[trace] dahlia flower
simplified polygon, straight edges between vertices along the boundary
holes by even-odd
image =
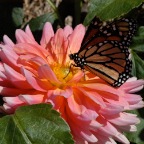
[[[1,51],[0,52],[0,93],[3,97],[4,102],[3,109],[8,113],[13,113],[19,107],[23,105],[29,105],[41,103],[51,103],[54,109],[58,111],[68,124],[76,144],[90,144],[94,143],[103,144],[114,144],[118,141],[125,144],[129,144],[128,140],[122,133],[129,130],[131,132],[136,131],[136,124],[140,123],[136,115],[128,113],[128,110],[134,110],[144,106],[141,96],[133,94],[143,88],[144,80],[138,80],[134,77],[131,78],[119,88],[114,88],[98,77],[88,72],[84,72],[79,68],[70,66],[72,62],[69,57],[69,53],[75,53],[80,49],[81,43],[85,33],[85,29],[82,24],[78,25],[74,30],[69,26],[67,26],[63,29],[59,28],[55,34],[50,23],[46,23],[43,29],[42,37],[39,44],[35,40],[29,26],[26,27],[25,31],[18,29],[16,32],[16,44],[11,41],[6,34],[3,38],[3,43],[0,44]]]

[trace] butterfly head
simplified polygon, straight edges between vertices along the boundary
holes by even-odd
[[[69,54],[69,56],[70,60],[74,60],[75,56],[75,54]]]
[[[69,56],[71,61],[72,59],[75,63],[74,66],[79,67],[82,69],[84,69],[84,67],[86,64],[84,57],[80,57],[79,58],[78,53],[73,53],[75,54],[70,54]]]
[[[78,57],[77,53],[73,53],[75,54],[69,54],[70,61],[71,60],[73,60],[77,65],[78,61]]]

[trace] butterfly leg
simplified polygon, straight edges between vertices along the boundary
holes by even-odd
[[[71,62],[69,70],[65,77],[62,79],[65,79],[69,74],[71,70],[72,66],[77,67],[77,65],[76,65],[72,63]]]

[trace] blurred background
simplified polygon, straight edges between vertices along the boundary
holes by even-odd
[[[15,40],[14,36],[15,34],[15,30],[18,28],[24,28],[28,22],[32,30],[35,34],[37,40],[37,35],[41,30],[43,26],[43,25],[46,21],[50,21],[53,25],[54,29],[56,29],[61,26],[62,27],[68,24],[74,27],[76,25],[83,22],[85,16],[87,12],[88,0],[0,0],[0,41],[2,41],[3,37],[4,34],[8,35],[14,42]],[[58,11],[58,14],[56,10],[55,12],[55,7]],[[58,24],[55,20],[59,20]]]
[[[13,39],[14,35],[13,35],[15,31],[16,26],[14,24],[12,18],[12,9],[15,7],[22,7],[23,3],[23,1],[21,0],[0,0],[0,41],[2,41],[2,38],[4,34],[6,34]]]

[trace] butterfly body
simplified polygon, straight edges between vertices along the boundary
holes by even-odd
[[[73,53],[75,54],[70,54],[69,56],[72,61],[73,59],[76,65],[74,66],[79,67],[82,69],[84,69],[85,64],[86,66],[85,58],[83,56],[82,58],[78,56],[78,53]]]
[[[77,53],[71,54],[69,55],[70,59],[74,61],[76,67],[81,67],[79,68],[87,70],[90,72],[98,76],[109,83],[110,84],[115,87],[117,87],[121,85],[129,78],[131,71],[131,69],[132,65],[130,60],[129,59],[129,53],[128,48],[131,42],[132,37],[136,30],[136,23],[132,20],[126,19],[122,19],[115,22],[113,22],[104,26],[102,24],[99,20],[94,19],[91,23],[88,29],[84,38],[80,49]]]

